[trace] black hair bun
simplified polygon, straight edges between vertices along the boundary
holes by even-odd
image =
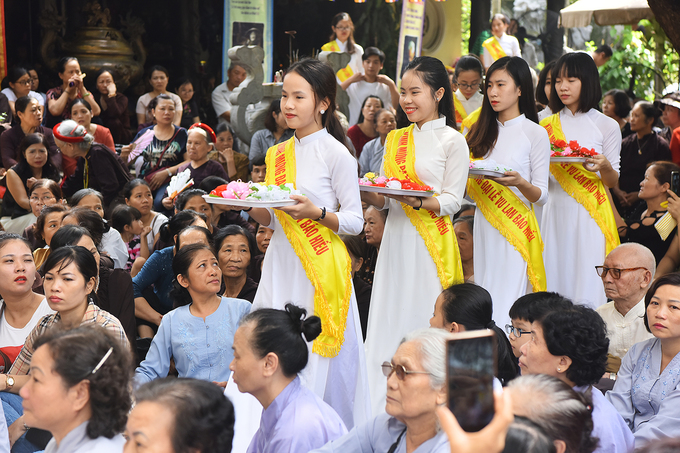
[[[297,326],[299,333],[304,334],[306,341],[311,342],[319,336],[322,330],[321,321],[318,316],[314,316],[306,317],[307,310],[291,303],[286,303],[285,309],[295,326]]]

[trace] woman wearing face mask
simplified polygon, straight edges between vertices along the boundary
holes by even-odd
[[[27,227],[35,222],[36,218],[32,212],[28,193],[36,181],[44,178],[59,181],[59,170],[50,162],[46,138],[41,134],[30,134],[24,138],[19,148],[19,162],[7,171],[6,178],[7,191],[4,196],[2,206],[2,216],[0,220],[5,231],[18,234],[23,232]]]
[[[509,322],[507,314],[514,301],[526,293],[528,284],[536,291],[545,291],[546,282],[538,220],[531,205],[541,206],[548,200],[548,188],[550,145],[547,133],[538,123],[529,67],[520,57],[502,57],[492,64],[487,73],[484,101],[478,121],[473,125],[466,137],[473,159],[492,159],[500,165],[513,169],[502,176],[487,180],[469,179],[468,192],[481,212],[474,216],[474,281],[491,292],[497,322],[502,325]],[[521,225],[502,214],[502,208],[512,206],[525,222]],[[494,193],[504,193],[507,204],[502,206],[495,202]],[[526,228],[532,231],[533,237],[525,235]],[[504,262],[502,268],[492,263]]]
[[[115,144],[111,133],[109,129],[103,126],[92,123],[92,111],[89,103],[81,99],[75,99],[71,106],[71,118],[79,124],[85,127],[89,134],[93,135],[95,142],[104,145],[111,151],[115,152]]]
[[[115,143],[129,143],[132,138],[129,115],[127,110],[128,104],[128,98],[123,94],[118,92],[114,79],[114,75],[110,70],[102,69],[95,75],[96,87],[97,93],[94,94],[94,98],[101,110],[99,117],[105,127],[109,129],[113,138]]]
[[[381,109],[376,112],[374,116],[375,130],[379,136],[364,145],[360,158],[359,156],[360,176],[368,172],[378,174],[382,171],[384,149],[385,141],[387,136],[392,130],[396,129],[396,117],[389,109]]]
[[[509,19],[503,14],[496,14],[492,17],[491,26],[492,36],[482,43],[483,48],[482,59],[484,67],[488,69],[494,62],[501,58],[506,56],[513,57],[522,57],[518,40],[513,36],[507,35],[506,32],[509,26]]]

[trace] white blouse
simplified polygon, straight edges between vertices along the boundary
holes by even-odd
[[[483,101],[484,97],[482,93],[476,91],[468,100],[465,96],[459,89],[454,94],[458,99],[461,103],[467,114],[469,115],[476,110],[482,106]]]
[[[508,35],[504,33],[500,38],[496,37],[507,56],[514,56],[521,57],[521,51],[518,40],[513,36]],[[482,59],[485,69],[491,66],[495,60],[491,55],[486,48],[483,47]]]

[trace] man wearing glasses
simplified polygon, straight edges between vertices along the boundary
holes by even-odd
[[[596,309],[607,325],[608,336],[610,341],[609,348],[609,357],[607,372],[616,373],[620,367],[622,359],[633,344],[653,337],[646,329],[644,325],[645,306],[644,301],[647,290],[653,279],[656,267],[656,263],[652,252],[645,246],[635,243],[625,243],[613,250],[606,258],[603,266],[596,266],[596,271],[602,279],[605,294],[609,302]]]

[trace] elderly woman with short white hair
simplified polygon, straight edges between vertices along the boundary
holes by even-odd
[[[450,453],[451,449],[446,434],[440,430],[435,410],[446,402],[446,344],[449,334],[441,329],[426,329],[413,332],[405,337],[390,362],[386,362],[382,365],[383,371],[387,377],[387,395],[386,412],[377,416],[372,420],[351,430],[348,434],[313,452],[318,453],[328,453],[332,452],[353,453],[389,452],[394,453]]]
[[[117,155],[102,145],[95,143],[93,135],[89,134],[86,128],[72,120],[66,120],[54,126],[53,130],[55,141],[62,154],[78,160],[75,172],[65,180],[62,186],[64,196],[69,197],[84,188],[91,188],[100,192],[104,198],[105,210],[120,193],[125,185],[131,178],[130,173]]]

